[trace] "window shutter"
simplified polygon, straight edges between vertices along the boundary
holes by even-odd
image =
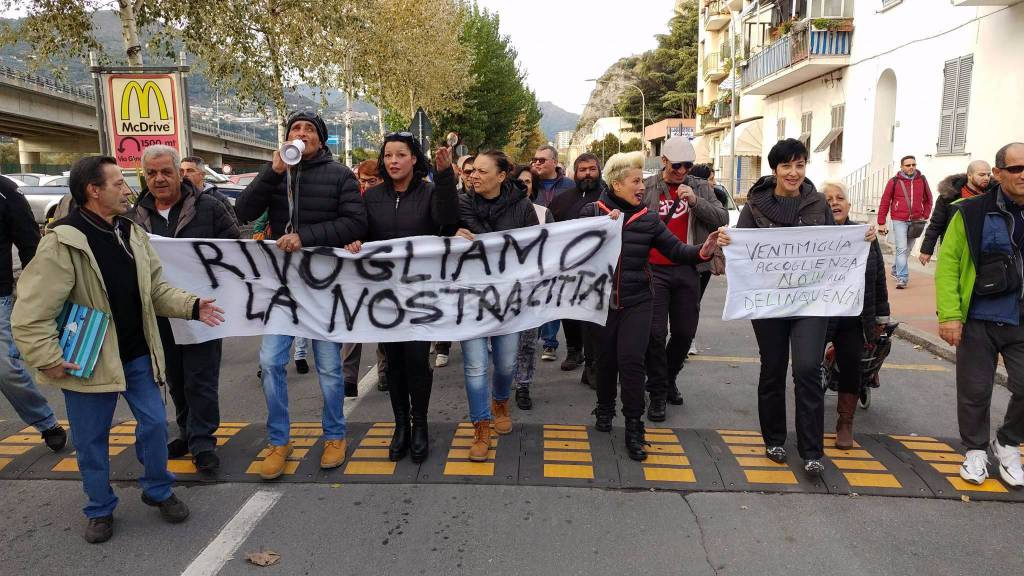
[[[802,115],[801,122],[801,134],[800,138],[806,148],[811,149],[812,129],[811,131],[812,123],[812,112],[807,112]]]
[[[842,132],[844,128],[845,110],[845,104],[841,104],[832,108],[832,130],[838,133],[829,147],[829,161],[842,161],[843,147],[843,136]]]
[[[937,153],[941,154],[952,152],[952,147],[954,116],[956,108],[957,84],[959,65],[959,59],[955,59],[946,62],[944,68],[944,78],[942,96],[939,132],[939,136],[937,144]]]
[[[785,132],[785,128],[786,122],[785,118],[779,118],[777,122],[777,139],[780,141],[786,139]]]
[[[965,151],[967,124],[972,81],[973,61],[973,54],[960,59],[957,80],[956,100],[953,118],[953,126],[951,152],[961,152]]]

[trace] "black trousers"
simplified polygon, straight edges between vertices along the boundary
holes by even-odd
[[[179,429],[179,437],[187,442],[190,451],[193,455],[216,449],[214,433],[220,425],[219,400],[219,377],[222,353],[222,341],[218,339],[198,344],[184,345],[175,344],[169,321],[160,317],[158,321],[166,367],[165,371],[169,392],[175,407],[175,419]]]
[[[603,328],[595,325],[599,344],[597,358],[597,392],[599,404],[615,406],[617,386],[621,384],[622,414],[627,418],[641,418],[645,409],[644,386],[644,362],[649,339],[652,308],[651,300],[628,308],[609,310],[607,322]]]
[[[647,391],[655,398],[666,398],[670,386],[674,385],[686,359],[697,330],[700,310],[700,279],[695,267],[686,265],[672,266],[660,266],[652,265],[653,306],[650,339],[646,354]],[[669,327],[671,323],[671,335],[669,339]]]
[[[387,374],[391,404],[397,421],[399,416],[411,414],[416,417],[426,418],[432,386],[433,374],[429,362],[430,342],[413,341],[409,342],[383,343],[384,350],[387,361]]]
[[[361,359],[362,343],[356,343],[354,344],[345,344],[342,349],[343,367],[344,383],[358,383]],[[377,358],[377,367],[378,377],[382,379],[386,378],[387,362],[383,352],[383,344],[377,344],[375,349]]]
[[[584,346],[582,321],[567,319],[562,319],[562,325],[565,335],[566,345],[568,350],[577,351],[582,350]]]
[[[956,375],[958,423],[962,443],[967,450],[985,450],[990,439],[991,407],[995,374],[998,356],[1002,356],[1008,376],[1006,387],[1011,394],[1002,423],[996,432],[996,436],[1000,443],[1007,446],[1016,446],[1024,442],[1024,324],[1017,326],[969,318],[964,325],[961,342],[956,351]]]
[[[838,389],[839,393],[848,393],[859,394],[862,380],[862,362],[865,340],[860,317],[840,317],[838,321],[831,339],[835,350],[836,362],[840,372]]]
[[[700,277],[700,295],[702,299],[708,285],[712,276],[711,271],[705,271],[699,273]]]
[[[761,364],[758,391],[758,410],[763,439],[766,446],[781,446],[785,443],[787,434],[786,401],[785,396],[787,372],[791,350],[795,389],[797,445],[799,455],[804,459],[820,459],[823,455],[824,415],[824,391],[820,383],[820,366],[823,356],[828,319],[823,317],[807,317],[753,320],[752,323],[759,349]]]
[[[434,345],[435,352],[438,354],[450,355],[451,344],[450,340],[445,342],[435,342]]]

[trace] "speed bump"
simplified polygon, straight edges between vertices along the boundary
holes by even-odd
[[[700,432],[718,468],[725,490],[818,493],[827,493],[827,486],[821,479],[809,477],[802,469],[802,461],[797,454],[795,439],[790,439],[785,445],[788,455],[788,463],[778,464],[765,457],[765,445],[760,433],[753,430],[720,429]]]
[[[617,487],[621,484],[610,434],[599,432],[588,426],[581,424],[558,423],[527,427],[521,430],[518,483],[523,484],[567,486]]]

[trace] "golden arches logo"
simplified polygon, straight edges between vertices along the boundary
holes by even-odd
[[[132,95],[134,95],[138,101],[138,109],[141,118],[150,118],[150,95],[155,93],[158,110],[161,120],[168,120],[169,116],[166,103],[164,98],[162,92],[156,82],[149,80],[142,85],[137,81],[133,80],[126,84],[123,90],[121,101],[121,118],[129,118],[129,111]]]

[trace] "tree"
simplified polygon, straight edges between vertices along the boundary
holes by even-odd
[[[510,138],[510,142],[504,146],[503,150],[509,157],[514,162],[518,164],[528,164],[539,147],[545,145],[548,141],[538,122],[532,125],[529,129],[525,129],[521,126],[516,128],[513,132]]]
[[[500,34],[498,15],[482,9],[475,3],[462,5],[464,16],[460,42],[469,48],[471,54],[470,75],[472,82],[465,92],[461,110],[439,114],[435,126],[435,135],[442,137],[450,130],[459,133],[464,143],[472,150],[487,148],[500,149],[507,145],[518,126],[522,134],[539,121],[541,115],[534,95],[525,84],[525,74],[518,68],[517,55],[508,37]]]
[[[699,14],[695,1],[688,0],[680,5],[678,13],[669,22],[669,34],[658,35],[658,47],[628,61],[637,83],[644,93],[646,100],[647,122],[640,122],[641,104],[640,94],[634,90],[626,90],[617,105],[618,112],[636,131],[648,123],[658,122],[667,118],[694,117],[696,108],[697,42],[697,29]]]
[[[632,152],[642,150],[643,144],[640,138],[633,138],[623,144],[615,134],[607,134],[603,139],[592,141],[589,145],[587,151],[596,155],[602,158],[602,162],[608,157],[619,152]]]

